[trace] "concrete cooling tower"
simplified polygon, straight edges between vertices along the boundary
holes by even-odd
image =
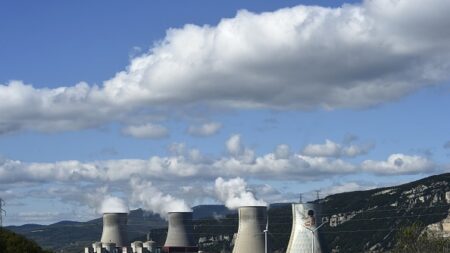
[[[169,224],[167,237],[163,249],[164,252],[181,252],[198,253],[198,247],[194,240],[193,235],[192,212],[168,212],[168,222]]]
[[[233,253],[265,253],[265,238],[264,231],[266,226],[267,220],[267,208],[262,206],[246,206],[239,208],[239,224],[238,231],[233,250]],[[269,249],[268,252],[272,252]]]
[[[292,204],[292,216],[293,218],[291,236],[286,253],[324,253],[321,246],[320,234],[319,233],[320,230],[315,230],[321,226],[320,205],[315,204],[311,203],[303,203],[299,204]]]
[[[126,230],[128,214],[126,213],[103,213],[103,229],[101,239],[101,243],[105,244],[106,243],[115,243],[116,247],[125,247],[128,243]]]

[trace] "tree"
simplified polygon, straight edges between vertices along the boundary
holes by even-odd
[[[49,251],[45,251],[40,248],[38,244],[33,241],[27,239],[23,236],[14,233],[10,231],[0,227],[0,252],[5,253],[52,253]]]

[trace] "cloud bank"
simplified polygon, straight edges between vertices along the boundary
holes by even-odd
[[[97,182],[123,182],[135,176],[146,179],[170,182],[182,180],[201,180],[212,181],[219,177],[251,177],[256,179],[289,180],[316,180],[324,176],[348,175],[362,173],[368,173],[376,175],[395,175],[418,174],[433,171],[437,165],[427,158],[415,155],[397,154],[392,154],[385,160],[364,160],[360,162],[354,162],[338,157],[329,156],[328,147],[320,144],[311,144],[318,147],[322,146],[326,150],[321,153],[318,149],[314,156],[291,152],[289,146],[284,144],[277,146],[274,151],[266,154],[256,155],[256,152],[243,144],[240,135],[231,135],[224,145],[229,154],[218,157],[209,157],[202,154],[200,150],[186,148],[185,144],[174,144],[169,148],[172,154],[167,156],[153,156],[147,159],[129,159],[103,160],[88,162],[74,161],[61,161],[49,163],[29,163],[8,159],[0,159],[0,183],[49,182],[67,182],[74,181]],[[354,149],[360,149],[358,145],[353,145]],[[141,185],[137,183],[132,185]]]
[[[0,133],[29,129],[40,131],[61,131],[95,127],[112,121],[127,122],[136,112],[153,115],[198,106],[234,108],[310,109],[362,108],[394,100],[431,85],[438,84],[449,79],[450,67],[450,36],[447,31],[450,24],[450,3],[446,0],[367,0],[362,3],[334,8],[300,6],[257,14],[242,10],[234,18],[223,19],[215,26],[206,25],[202,26],[191,25],[167,30],[166,36],[147,53],[132,59],[128,67],[100,85],[92,85],[82,82],[69,87],[49,88],[38,88],[20,81],[13,81],[0,85]],[[213,131],[215,127],[192,129],[192,133],[207,134]],[[135,136],[154,136],[145,133],[152,131],[126,131]]]

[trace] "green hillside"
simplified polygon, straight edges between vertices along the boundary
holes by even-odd
[[[13,232],[3,228],[0,228],[0,252],[5,253],[49,253],[52,251],[46,251],[41,248],[37,243],[28,239],[21,235],[19,235]]]

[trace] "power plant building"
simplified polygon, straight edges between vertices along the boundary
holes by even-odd
[[[263,206],[246,206],[244,207],[240,207],[238,212],[239,216],[239,225],[234,247],[233,249],[233,253],[264,253],[266,244],[264,232],[267,224],[267,208]],[[270,252],[269,250],[266,252]]]
[[[324,253],[321,246],[321,237],[319,231],[321,224],[320,209],[320,205],[312,203],[302,203],[298,204],[292,204],[292,216],[293,218],[291,235],[286,253]]]

